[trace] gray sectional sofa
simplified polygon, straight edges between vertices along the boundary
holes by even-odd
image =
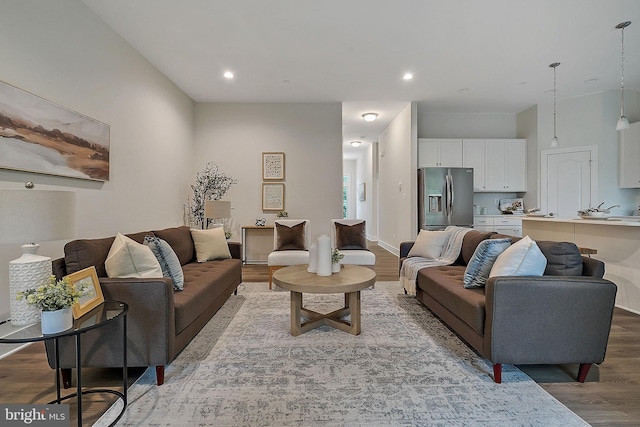
[[[535,242],[547,259],[547,266],[543,276],[505,276],[489,278],[484,288],[468,289],[462,286],[465,269],[479,243],[484,239],[512,237],[474,230],[465,234],[460,257],[453,265],[423,268],[418,273],[416,284],[416,297],[444,323],[481,355],[493,363],[494,382],[501,383],[502,364],[579,364],[578,381],[584,382],[591,366],[604,361],[616,295],[616,284],[604,279],[604,264],[600,261],[582,256],[575,244],[564,242]],[[400,247],[400,267],[413,246],[413,242],[403,242]]]
[[[232,259],[220,259],[204,262],[196,262],[195,246],[189,228],[185,226],[126,235],[141,244],[147,235],[156,236],[169,244],[179,259],[184,276],[184,291],[175,291],[171,278],[108,278],[105,267],[105,261],[115,237],[71,241],[64,247],[65,257],[53,261],[53,272],[59,278],[91,266],[95,266],[105,299],[123,301],[129,305],[127,319],[128,349],[128,366],[156,366],[157,385],[164,383],[164,366],[172,361],[185,347],[235,291],[242,280],[241,243],[227,242]],[[121,367],[121,325],[114,322],[83,334],[82,345],[83,366],[98,367]],[[63,370],[63,381],[65,388],[70,385],[70,369],[75,367],[75,342],[71,339],[60,339],[60,366]],[[47,353],[50,366],[54,366],[54,351],[52,343],[47,344]]]

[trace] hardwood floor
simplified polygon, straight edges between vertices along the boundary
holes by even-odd
[[[616,308],[605,362],[600,366],[593,366],[585,384],[575,382],[576,366],[524,366],[520,367],[552,395],[593,426],[637,426],[640,421],[640,316]],[[0,361],[0,403],[43,403],[55,398],[53,373],[46,361],[43,345],[39,342]],[[378,281],[398,281],[398,258],[375,244],[369,248],[376,254],[376,272]],[[112,387],[116,390],[121,382],[119,369],[84,369],[82,382],[88,386]],[[84,420],[88,425],[98,419],[114,400],[111,396],[90,395],[83,400]],[[267,283],[268,277],[267,265],[249,265],[243,267],[243,281]],[[129,382],[133,382],[144,370],[136,368],[130,369]],[[72,424],[75,424],[75,406],[71,398]]]

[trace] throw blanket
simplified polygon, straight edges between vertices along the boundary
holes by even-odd
[[[445,230],[449,235],[440,257],[433,259],[418,257],[412,257],[405,259],[402,265],[400,273],[400,282],[407,293],[411,295],[416,295],[416,280],[418,272],[422,268],[447,265],[453,264],[457,259],[460,253],[464,235],[472,229],[454,226],[448,226]]]

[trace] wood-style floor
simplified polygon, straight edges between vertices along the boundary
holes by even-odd
[[[543,388],[590,424],[596,426],[640,426],[640,316],[616,309],[605,362],[600,366],[593,366],[585,384],[576,383],[574,379],[578,366],[520,367],[539,383]],[[53,373],[46,361],[42,343],[35,344],[0,361],[0,403],[44,403],[55,398]],[[398,258],[375,244],[370,247],[377,257],[375,270],[379,281],[398,281]],[[117,388],[121,384],[120,369],[84,369],[82,382],[88,386]],[[86,425],[90,425],[109,407],[114,398],[110,396],[90,395],[83,400],[84,420]],[[266,265],[248,265],[243,268],[243,281],[248,282],[265,282],[269,279]],[[143,369],[130,369],[129,379],[131,384],[142,373]],[[76,423],[74,398],[71,402],[72,425]]]

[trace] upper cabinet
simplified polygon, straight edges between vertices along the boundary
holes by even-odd
[[[620,143],[620,167],[619,186],[622,188],[640,188],[640,122],[636,122],[631,124],[629,128],[621,132]]]
[[[463,139],[444,139],[418,138],[418,167],[463,167]]]
[[[474,168],[474,191],[479,192],[526,192],[526,139],[492,139],[488,140],[472,139],[464,139],[463,144],[463,166]]]

